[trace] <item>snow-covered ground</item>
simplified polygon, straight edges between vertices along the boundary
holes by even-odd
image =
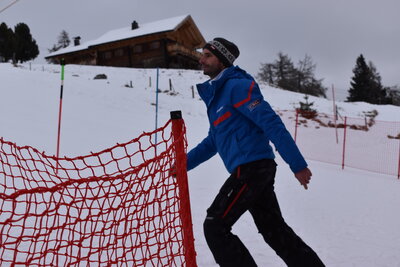
[[[400,215],[398,211],[400,204],[400,181],[394,177],[348,168],[342,171],[339,166],[308,160],[313,174],[313,179],[308,191],[299,186],[286,164],[278,157],[278,171],[276,179],[276,189],[283,213],[288,223],[320,256],[327,266],[347,267],[352,266],[372,267],[381,266],[400,266]],[[152,131],[155,127],[155,101],[156,70],[94,67],[67,65],[64,89],[61,146],[61,156],[72,156],[85,155],[131,139],[144,131]],[[60,65],[25,65],[15,68],[3,62],[0,67],[0,136],[21,146],[30,145],[53,156],[56,152],[58,114],[60,87]],[[163,91],[159,94],[159,105],[158,126],[163,125],[169,118],[169,111],[182,110],[186,125],[189,149],[203,139],[209,129],[204,105],[197,94],[192,99],[192,86],[207,79],[200,71],[162,70],[160,72],[159,88]],[[215,157],[189,173],[190,192],[198,266],[216,266],[206,244],[202,231],[202,223],[207,209],[228,174],[219,158]],[[284,264],[264,242],[255,228],[250,216],[246,214],[233,228],[254,256],[259,266],[284,266]],[[362,103],[350,103],[338,102],[340,113],[352,117],[362,117],[365,111],[378,110],[378,121],[400,121],[400,108],[392,106],[379,106]],[[293,110],[298,101],[304,101],[303,95],[272,88],[262,84],[261,88],[265,97],[276,110]],[[332,101],[309,97],[319,112],[332,114]],[[94,80],[94,75],[105,73],[108,80]],[[174,91],[178,93],[175,97],[169,94],[170,79]],[[311,131],[307,134],[319,135],[320,131]],[[319,136],[308,136],[311,140]],[[366,136],[365,145],[370,142]]]

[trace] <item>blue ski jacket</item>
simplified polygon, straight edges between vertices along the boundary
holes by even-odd
[[[232,66],[224,70],[217,78],[197,85],[197,91],[206,105],[210,127],[207,137],[187,154],[187,169],[191,170],[218,153],[230,174],[240,165],[257,160],[276,158],[269,142],[271,141],[284,160],[289,164],[291,170],[295,173],[307,167],[306,163],[297,146],[278,115],[274,112],[270,105],[265,101],[257,84],[251,76],[237,66]]]

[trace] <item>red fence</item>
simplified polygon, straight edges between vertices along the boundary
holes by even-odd
[[[300,149],[305,157],[309,159],[340,165],[344,168],[346,166],[389,175],[394,175],[400,178],[400,122],[395,122],[377,121],[370,117],[364,119],[347,117],[339,118],[335,121],[334,115],[320,114],[313,118],[306,118],[295,111],[278,111],[287,128],[291,131]]]
[[[115,266],[196,266],[186,171],[186,148],[185,129],[182,118],[176,117],[164,126],[151,133],[144,133],[137,138],[97,153],[74,158],[59,158],[48,156],[29,146],[21,147],[0,138],[0,266]],[[156,145],[153,141],[157,132],[161,139]],[[176,177],[171,175],[177,161]]]

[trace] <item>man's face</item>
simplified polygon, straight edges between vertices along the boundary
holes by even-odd
[[[199,60],[202,69],[204,74],[209,76],[211,79],[216,77],[225,67],[217,57],[207,49],[203,49],[203,51],[202,55]]]

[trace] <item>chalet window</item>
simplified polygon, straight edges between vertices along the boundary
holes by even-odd
[[[149,49],[151,50],[155,50],[160,48],[160,42],[158,41],[154,41],[150,43],[149,44]]]
[[[139,44],[137,46],[136,44],[133,48],[133,53],[139,53],[143,52],[143,45]]]
[[[117,57],[120,57],[124,55],[124,53],[123,49],[118,49],[114,51],[114,55]]]

